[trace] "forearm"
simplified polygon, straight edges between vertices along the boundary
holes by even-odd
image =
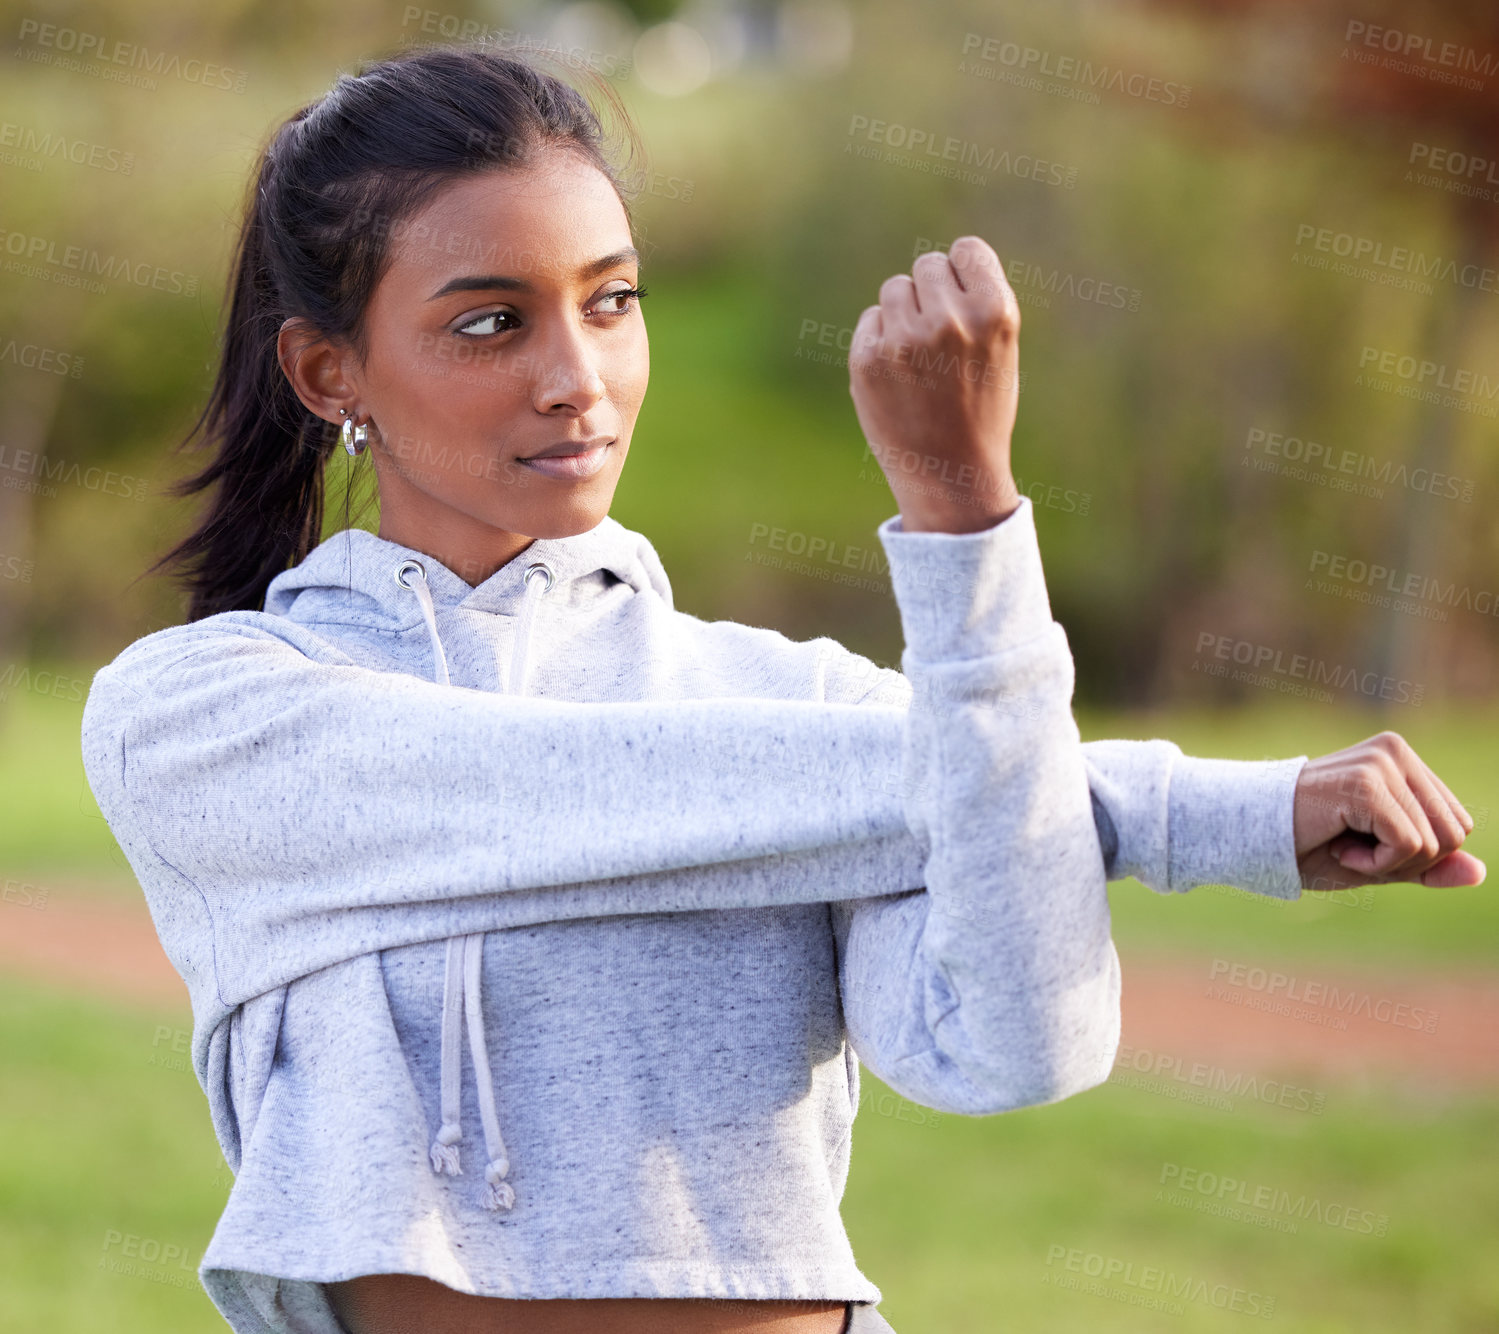
[[[878,896],[922,886],[927,848],[903,817],[901,755],[910,684],[897,672],[886,703],[830,702],[732,698],[577,704],[436,686],[411,676],[354,667],[324,640],[283,619],[246,613],[158,633],[133,646],[97,675],[84,717],[84,754],[90,785],[159,918],[192,921],[200,939],[190,959],[169,930],[162,939],[184,975],[212,966],[223,998],[249,996],[365,949],[382,948],[455,933],[614,913],[745,907]],[[1085,743],[1101,841],[1117,832],[1116,872],[1164,884],[1169,812],[1158,796],[1171,772],[1163,742]]]
[[[1110,937],[1105,873],[1080,740],[1071,714],[1072,662],[1063,630],[1049,615],[1029,503],[992,528],[966,535],[908,534],[882,526],[906,636],[903,664],[913,690],[904,755],[912,829],[930,845],[925,894],[835,906],[847,1029],[860,1059],[899,1092],[927,1105],[979,1115],[1066,1096],[1105,1079],[1118,1041],[1119,964]]]
[[[1158,893],[1185,892],[1202,884],[1228,884],[1271,897],[1297,899],[1302,891],[1292,830],[1296,781],[1307,756],[1261,762],[1186,756],[1172,741],[1111,739],[1084,743],[1092,799],[1110,881],[1132,876]]]
[[[1295,899],[1301,891],[1293,831],[1295,787],[1306,756],[1258,761],[1186,756],[1174,742],[1160,738],[1085,740],[1082,749],[1108,880],[1134,877],[1156,892],[1185,892],[1199,884],[1224,883],[1268,896]],[[903,673],[880,665],[827,638],[824,642],[824,690],[828,699],[857,701],[869,707],[910,707],[911,683]]]
[[[83,741],[87,774],[99,804],[158,911],[194,915],[198,933],[211,932],[216,986],[228,1004],[357,952],[470,930],[600,914],[816,901],[920,886],[921,853],[904,826],[896,783],[902,712],[814,702],[740,698],[580,704],[436,686],[416,678],[311,658],[327,646],[281,639],[251,617],[237,625],[147,637],[98,674],[86,706]],[[802,773],[818,795],[784,779]]]

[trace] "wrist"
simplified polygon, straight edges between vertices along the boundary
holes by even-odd
[[[1010,517],[1019,508],[1020,494],[1012,479],[1006,478],[1000,485],[981,494],[971,492],[956,494],[950,489],[940,497],[925,495],[907,499],[897,496],[902,529],[907,532],[935,532],[968,533],[990,528]]]
[[[985,657],[1001,645],[1016,647],[1054,630],[1029,499],[1024,497],[1011,517],[986,531],[963,534],[905,531],[899,514],[884,520],[877,531],[888,561],[891,584],[899,609],[908,657],[903,653],[902,663],[908,670],[916,663],[952,662]]]

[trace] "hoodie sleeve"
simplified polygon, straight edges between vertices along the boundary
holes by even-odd
[[[284,617],[244,611],[161,630],[134,643],[95,676],[83,717],[83,756],[90,787],[145,892],[163,947],[194,995],[226,1008],[359,953],[467,932],[618,913],[747,907],[871,897],[921,886],[926,849],[913,839],[900,802],[901,739],[909,696],[888,700],[736,698],[574,703],[439,686],[416,677],[357,666],[328,640]],[[1119,797],[1115,817],[1126,849],[1137,829],[1160,832],[1168,815],[1149,807],[1130,819]]]
[[[1226,884],[1269,897],[1296,900],[1303,891],[1294,840],[1294,796],[1299,774],[1308,757],[1252,761],[1186,756],[1175,743],[1160,738],[1148,740],[1109,739],[1083,743],[1090,779],[1091,794],[1110,881],[1132,876],[1157,893],[1184,893],[1199,885]]]
[[[905,636],[902,666],[912,686],[901,761],[907,819],[930,849],[923,893],[832,907],[846,1030],[859,1059],[894,1090],[925,1106],[978,1116],[1060,1099],[1103,1082],[1112,1068],[1120,1033],[1120,968],[1111,936],[1106,874],[1082,744],[1070,709],[1075,670],[1064,631],[1051,617],[1029,499],[991,528],[968,534],[906,533],[895,516],[879,525]]]
[[[95,676],[84,711],[81,748],[90,788],[145,891],[165,951],[189,985],[227,1008],[327,965],[379,949],[467,932],[575,917],[821,901],[920,887],[923,852],[904,822],[898,796],[902,709],[753,697],[586,703],[485,692],[352,665],[324,639],[280,617],[237,611],[157,632],[136,642]]]
[[[1093,812],[1109,881],[1133,877],[1156,893],[1184,893],[1199,885],[1225,884],[1270,897],[1294,900],[1303,892],[1294,843],[1294,800],[1296,784],[1307,756],[1258,761],[1189,756],[1168,739],[1099,739],[1081,743]],[[831,639],[823,639],[824,698],[907,708],[912,684],[903,673],[864,658]]]

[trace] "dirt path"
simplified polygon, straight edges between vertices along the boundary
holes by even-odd
[[[91,886],[63,889],[50,882],[44,888],[15,876],[4,881],[8,891],[0,907],[0,973],[39,981],[105,999],[169,1011],[190,1011],[187,988],[163,952],[140,890]]]
[[[1194,1064],[1248,1075],[1297,1073],[1332,1080],[1393,1076],[1451,1090],[1499,1087],[1499,973],[1336,972],[1316,963],[1285,967],[1283,973],[1205,957],[1124,955],[1122,1066],[1138,1073],[1169,1069],[1177,1079]],[[190,1014],[186,988],[163,952],[139,891],[79,886],[24,893],[24,882],[11,879],[0,907],[0,972],[166,1013]]]
[[[1272,970],[1210,958],[1155,957],[1123,955],[1123,1038],[1134,1051],[1120,1054],[1137,1073],[1166,1056],[1252,1074],[1303,1074],[1319,1080],[1359,1080],[1389,1076],[1430,1088],[1473,1089],[1499,1087],[1499,973],[1352,971],[1313,961]]]

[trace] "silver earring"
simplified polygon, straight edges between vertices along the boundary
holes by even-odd
[[[368,427],[363,425],[356,427],[352,418],[345,418],[340,433],[340,441],[346,451],[351,457],[356,456],[366,448],[368,443]],[[340,409],[341,414],[347,414],[347,409]]]

